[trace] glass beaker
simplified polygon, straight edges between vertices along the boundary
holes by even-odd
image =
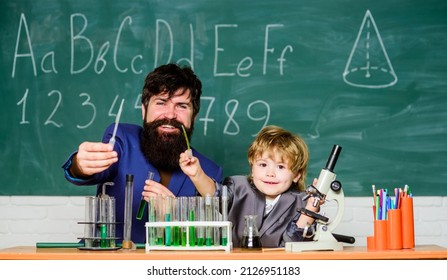
[[[256,221],[257,215],[247,215],[243,218],[245,219],[245,224],[242,238],[241,243],[241,248],[246,249],[258,249],[256,250],[262,249],[262,246],[261,241],[259,235],[258,229],[256,225]]]

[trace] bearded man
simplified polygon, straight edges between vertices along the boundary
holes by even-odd
[[[148,218],[134,219],[139,207],[140,197],[148,200],[150,196],[187,196],[206,195],[207,191],[203,193],[198,193],[193,183],[182,171],[179,166],[179,155],[187,149],[187,144],[182,129],[184,128],[190,140],[194,127],[194,122],[200,109],[200,98],[202,91],[202,84],[190,67],[181,67],[175,64],[169,64],[160,66],[146,76],[142,94],[142,112],[143,126],[120,123],[116,132],[114,145],[108,144],[114,129],[113,123],[105,131],[102,142],[84,142],[80,144],[78,150],[71,154],[63,166],[65,177],[68,181],[76,185],[97,185],[98,194],[102,191],[103,184],[107,182],[113,182],[113,186],[107,187],[107,194],[116,198],[116,216],[117,222],[124,222],[124,214],[126,175],[132,174],[134,179],[131,238],[134,243],[144,243],[146,239],[145,232],[145,223]],[[223,168],[191,147],[193,155],[199,159],[206,174],[218,182],[222,182]],[[119,242],[123,236],[123,227],[120,223],[116,229],[116,236]],[[148,179],[148,171],[154,174],[152,180]]]

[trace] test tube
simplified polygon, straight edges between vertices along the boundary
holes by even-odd
[[[213,221],[221,221],[221,215],[219,211],[219,204],[220,198],[216,196],[214,197],[212,197],[212,207]],[[214,235],[213,239],[214,243],[216,246],[220,245],[221,239],[220,240],[220,235],[221,231],[219,230],[222,228],[218,227],[214,227],[213,229]]]
[[[202,197],[198,197],[197,200],[197,211],[196,216],[199,221],[205,221],[205,207],[204,198]],[[199,246],[203,246],[205,243],[205,228],[201,226],[197,228],[197,245]]]
[[[174,198],[173,203],[172,219],[177,222],[180,221],[180,201],[178,198]],[[172,245],[175,246],[179,246],[180,242],[180,238],[181,234],[180,229],[178,225],[174,225],[172,228],[172,236],[173,234],[172,241]]]
[[[134,176],[131,174],[126,174],[125,200],[124,219],[123,244],[122,244],[124,249],[131,249],[132,247],[131,234],[132,218],[132,214],[133,192],[133,187],[134,181],[133,183]]]
[[[188,197],[188,221],[195,221],[196,219],[196,214],[197,202],[196,197]],[[195,230],[196,230],[194,226],[190,226],[189,229],[189,245],[191,246],[195,246],[196,244],[196,234]]]
[[[164,221],[164,216],[163,211],[164,213],[163,204],[163,199],[162,195],[158,195],[156,198],[157,202],[156,204],[157,206],[156,215],[156,219],[159,223],[160,222]],[[159,245],[163,245],[164,243],[164,231],[163,227],[157,227],[156,230],[156,244]]]
[[[105,248],[109,247],[108,236],[108,230],[107,226],[108,218],[108,207],[109,201],[108,196],[102,196],[98,198],[99,204],[99,217],[98,224],[100,236],[100,246],[101,248]]]
[[[139,207],[136,218],[139,220],[141,220],[143,216],[145,209],[147,203],[143,196],[142,195],[140,202]],[[147,180],[153,180],[154,176],[154,173],[150,171],[148,173]]]
[[[107,182],[102,185],[102,193],[97,196],[99,211],[98,222],[97,227],[98,225],[99,246],[102,248],[115,247],[115,199],[107,195],[106,190],[106,186],[112,186],[115,184],[112,182]]]
[[[85,247],[92,248],[90,247],[95,247],[96,228],[97,216],[97,197],[86,197],[85,202],[85,216],[84,237]]]
[[[223,185],[222,190],[221,202],[222,214],[222,220],[224,221],[228,221],[228,190],[227,186]],[[228,234],[227,227],[223,227],[222,230],[222,245],[225,246],[227,245],[228,241]]]
[[[107,222],[109,245],[109,247],[114,248],[116,247],[116,199],[113,197],[109,197],[108,202],[108,211]]]
[[[180,220],[183,221],[187,221],[188,219],[188,202],[187,197],[181,197],[177,198],[180,200]],[[181,227],[180,232],[181,230],[181,244],[182,246],[186,246],[187,242],[187,227]]]
[[[164,215],[165,217],[164,221],[167,222],[171,222],[172,217],[172,197],[168,196],[167,196],[164,203],[165,209]],[[172,243],[171,236],[171,226],[166,226],[165,229],[165,245],[167,246],[171,246],[171,241]]]
[[[157,207],[156,203],[157,201],[156,197],[149,197],[148,208],[148,221],[151,222],[156,222],[156,211]],[[153,227],[149,227],[148,232],[148,242],[150,246],[156,245],[156,229]]]
[[[213,218],[212,197],[208,194],[206,194],[205,201],[205,220],[207,221],[211,221],[214,219]],[[207,246],[211,246],[213,243],[213,228],[210,226],[206,226],[205,239],[205,245]]]

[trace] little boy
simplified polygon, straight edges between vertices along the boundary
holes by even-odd
[[[261,130],[248,150],[248,159],[251,169],[249,176],[238,175],[225,178],[222,184],[216,183],[204,173],[197,158],[185,152],[180,155],[180,166],[184,173],[188,175],[198,190],[205,189],[216,189],[215,195],[221,195],[222,185],[228,186],[228,217],[233,226],[232,238],[234,247],[240,247],[244,228],[244,215],[257,215],[256,225],[259,231],[259,236],[263,247],[284,247],[286,242],[312,240],[314,218],[300,214],[297,209],[305,208],[314,212],[319,212],[313,205],[313,197],[309,198],[307,202],[303,200],[305,187],[305,182],[309,157],[308,147],[303,139],[277,126],[266,126]]]

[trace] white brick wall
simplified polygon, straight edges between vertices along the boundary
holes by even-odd
[[[84,220],[84,197],[21,196],[0,196],[0,248],[4,248],[16,246],[35,246],[36,242],[77,242],[79,237],[83,236],[83,226],[77,223]],[[440,246],[447,247],[447,197],[414,197],[414,206],[416,244],[435,244]],[[372,197],[346,197],[343,218],[335,233],[347,235],[356,237],[356,246],[366,246],[366,236],[373,234],[372,211]],[[328,205],[327,210],[329,218],[336,213],[335,207]]]

